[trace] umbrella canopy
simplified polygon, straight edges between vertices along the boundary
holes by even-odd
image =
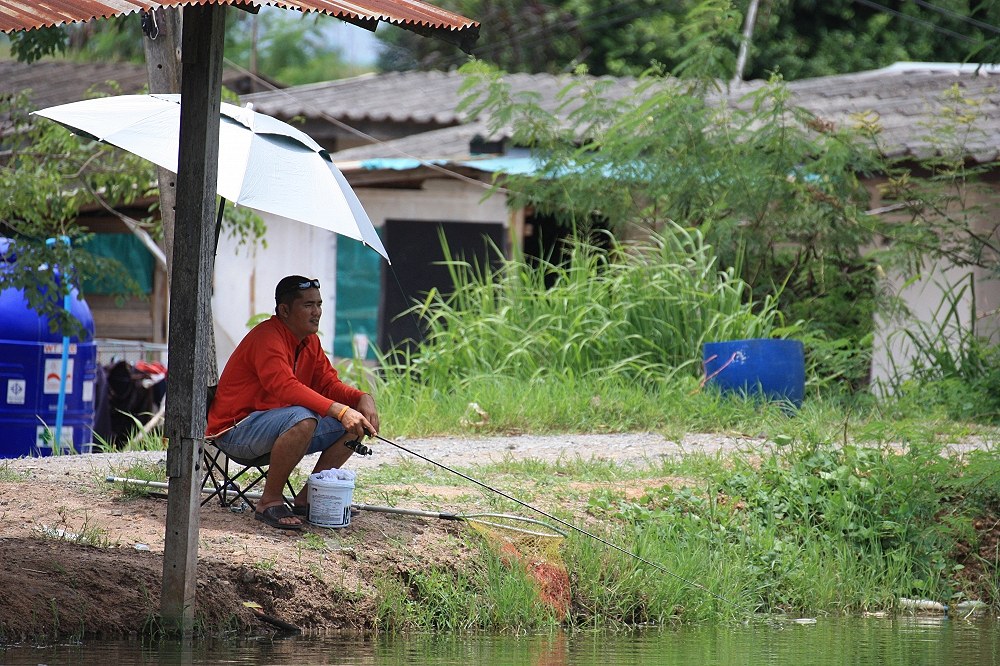
[[[319,227],[361,241],[389,259],[372,223],[354,192],[327,152],[305,133],[288,124],[245,107],[221,103],[217,194],[237,205]],[[98,98],[42,109],[33,113],[58,122],[74,132],[128,151],[176,174],[178,167],[180,112],[180,95],[129,95]]]

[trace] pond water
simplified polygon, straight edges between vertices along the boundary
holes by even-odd
[[[740,627],[684,627],[623,633],[584,633],[518,637],[508,636],[408,636],[404,637],[300,636],[276,639],[167,641],[144,645],[137,641],[107,641],[39,647],[19,646],[0,647],[0,665],[77,664],[88,666],[128,665],[295,664],[476,666],[528,665],[532,666],[691,665],[722,666],[759,664],[832,666],[857,665],[965,665],[1000,664],[1000,626],[995,619],[964,620],[920,617],[900,617],[888,619],[818,619],[816,623],[762,622]]]

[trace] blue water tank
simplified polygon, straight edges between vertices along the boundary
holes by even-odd
[[[805,377],[804,347],[801,341],[781,339],[768,339],[758,338],[704,343],[703,348],[703,361],[708,385],[716,385],[723,393],[730,392],[767,399],[787,401],[797,407],[801,406],[804,397]]]
[[[63,341],[61,333],[50,332],[48,319],[29,308],[23,291],[16,289],[0,290],[0,459],[53,454],[51,434],[56,427],[61,378]],[[95,393],[98,368],[93,319],[89,307],[74,288],[71,293],[71,314],[80,321],[85,331],[84,338],[70,337],[60,453],[69,452],[71,443],[76,452],[89,451],[93,440]],[[0,257],[5,252],[7,239],[0,239]]]

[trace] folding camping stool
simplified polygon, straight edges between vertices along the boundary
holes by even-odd
[[[217,496],[221,505],[235,511],[240,511],[246,506],[256,510],[256,503],[248,495],[257,486],[263,487],[270,459],[269,453],[256,458],[246,459],[230,456],[214,445],[212,439],[206,439],[202,455],[204,473],[201,490],[209,494],[202,500],[201,507]],[[211,384],[207,389],[207,410],[214,399],[217,387]],[[286,485],[292,499],[297,494],[289,479]],[[285,502],[291,508],[291,500],[286,495]],[[245,486],[241,486],[241,480],[249,483]],[[258,473],[255,479],[251,477],[254,472]],[[236,463],[231,472],[231,463]]]
[[[245,505],[255,510],[256,506],[255,498],[248,496],[258,486],[262,489],[267,476],[270,454],[251,459],[242,459],[227,455],[210,441],[205,441],[202,458],[204,469],[202,491],[208,493],[201,503],[202,507],[213,498],[218,497],[221,505],[237,512]],[[293,499],[296,492],[289,479],[285,485]],[[290,496],[285,496],[285,502],[291,506]]]

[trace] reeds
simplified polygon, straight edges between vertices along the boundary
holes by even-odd
[[[737,276],[737,270],[718,268],[714,254],[699,231],[671,224],[669,230],[646,241],[624,244],[608,236],[606,249],[594,242],[578,238],[566,242],[563,261],[540,261],[537,265],[519,257],[503,261],[492,272],[459,259],[447,259],[455,288],[449,296],[435,291],[413,311],[426,324],[425,342],[394,366],[398,375],[444,391],[497,377],[523,382],[537,382],[553,376],[593,382],[619,379],[645,386],[659,385],[680,373],[691,377],[700,373],[700,347],[705,340],[771,336],[781,319],[772,298],[754,304],[749,286]]]

